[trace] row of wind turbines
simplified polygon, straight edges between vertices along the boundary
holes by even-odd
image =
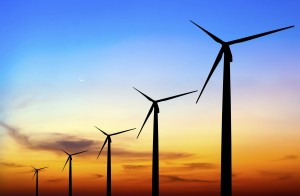
[[[231,99],[230,76],[230,64],[233,60],[230,48],[231,45],[247,41],[271,34],[294,27],[295,26],[290,26],[254,35],[230,41],[226,42],[216,36],[192,21],[191,22],[203,31],[216,42],[222,45],[220,50],[214,62],[210,72],[198,97],[196,102],[197,104],[207,84],[216,68],[224,55],[223,81],[222,115],[222,126],[221,149],[221,196],[232,196],[232,172],[231,127]],[[193,91],[169,97],[157,100],[151,98],[139,90],[134,88],[137,91],[153,104],[150,108],[139,132],[136,138],[138,138],[149,117],[153,113],[153,141],[152,164],[152,196],[159,196],[159,164],[158,119],[159,108],[158,103],[176,98],[193,93],[198,91]],[[95,127],[99,130],[106,136],[104,143],[97,157],[99,157],[106,143],[108,143],[107,152],[107,196],[111,196],[111,136],[112,136],[127,132],[136,129],[134,128],[110,134],[108,134],[99,128]],[[72,196],[72,156],[75,155],[86,152],[87,150],[71,154],[63,150],[68,156],[68,158],[63,168],[64,169],[69,161],[69,196]],[[38,172],[48,167],[38,168],[39,169],[33,167],[35,171],[34,176],[36,176],[36,195],[38,195]]]

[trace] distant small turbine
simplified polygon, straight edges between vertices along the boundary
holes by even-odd
[[[133,130],[136,128],[134,128],[118,132],[112,134],[108,134],[99,128],[95,126],[98,130],[100,130],[103,134],[107,136],[101,149],[97,157],[97,159],[98,159],[104,147],[108,140],[107,155],[107,196],[111,196],[111,145],[112,139],[111,141],[111,136],[116,135]]]
[[[69,160],[69,196],[72,196],[72,156],[75,155],[89,151],[87,150],[83,151],[71,154],[70,154],[64,150],[62,149],[60,149],[68,155],[68,158],[62,170],[63,171],[65,167]]]
[[[182,96],[193,93],[198,91],[193,91],[186,93],[181,94],[157,100],[154,100],[137,89],[133,87],[134,89],[140,93],[150,101],[152,102],[152,105],[140,130],[137,137],[138,138],[146,122],[154,109],[154,115],[153,134],[153,143],[152,162],[152,196],[159,196],[159,151],[158,132],[158,116],[159,110],[158,103],[161,102],[176,98]]]
[[[48,166],[46,167],[40,168],[36,168],[32,166],[35,171],[33,176],[32,179],[33,179],[35,175],[36,177],[36,196],[38,196],[38,173],[40,170],[44,170],[42,169],[48,168]]]
[[[209,80],[220,61],[224,53],[224,59],[223,82],[223,89],[222,112],[222,124],[221,161],[221,196],[232,196],[232,166],[231,143],[231,97],[230,74],[230,64],[233,60],[231,51],[230,46],[231,45],[251,40],[277,32],[288,29],[295,26],[291,26],[258,34],[238,39],[232,41],[226,42],[222,40],[197,24],[192,21],[191,22],[203,31],[213,39],[213,40],[222,45],[222,46],[217,56],[210,72],[201,91],[201,92],[197,99],[196,103],[197,103],[205,88]]]

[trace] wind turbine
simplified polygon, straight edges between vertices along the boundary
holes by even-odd
[[[152,195],[155,196],[159,196],[159,152],[158,133],[158,116],[159,110],[158,103],[161,102],[176,98],[182,96],[192,93],[196,92],[198,91],[193,91],[169,97],[157,100],[154,100],[137,89],[133,87],[136,90],[140,93],[150,101],[152,102],[152,105],[140,130],[137,137],[138,138],[145,124],[154,109],[154,115],[153,134],[153,145],[152,164]]]
[[[107,161],[107,196],[111,196],[111,136],[117,135],[122,133],[130,131],[136,129],[134,128],[118,132],[112,134],[108,134],[99,128],[95,126],[98,130],[100,130],[103,134],[107,136],[101,149],[97,157],[97,159],[98,159],[104,147],[108,140]]]
[[[197,103],[205,88],[209,80],[220,61],[224,53],[224,61],[223,82],[222,119],[222,131],[221,154],[221,196],[232,196],[232,166],[231,143],[231,100],[230,77],[230,64],[232,61],[232,54],[230,49],[230,45],[236,44],[254,39],[274,33],[294,27],[295,26],[290,26],[258,34],[226,42],[222,40],[197,24],[192,21],[191,22],[202,30],[212,38],[213,40],[222,45],[222,46],[217,56],[210,72],[207,78],[199,96],[196,102]]]
[[[68,158],[62,170],[63,171],[65,167],[69,160],[69,196],[72,196],[72,156],[75,155],[89,151],[87,150],[83,151],[71,154],[70,154],[64,150],[62,149],[60,149],[68,155]]]
[[[46,167],[40,168],[36,168],[32,166],[35,171],[34,175],[33,175],[32,179],[33,179],[35,175],[36,177],[36,196],[38,196],[38,173],[39,171],[44,169],[47,168],[48,168],[48,166]]]

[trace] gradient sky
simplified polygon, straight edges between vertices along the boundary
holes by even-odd
[[[106,147],[100,157],[96,158],[105,138],[94,126],[99,127],[109,133],[134,128],[138,129],[112,138],[112,195],[151,195],[152,118],[150,118],[139,138],[136,137],[150,107],[151,103],[133,89],[133,85],[154,99],[158,99],[194,90],[201,89],[217,54],[220,46],[188,21],[192,20],[226,41],[292,25],[297,27],[247,42],[232,46],[233,60],[231,67],[232,102],[233,188],[234,196],[262,195],[295,196],[300,194],[299,182],[300,178],[300,103],[300,42],[299,38],[300,4],[299,0],[258,0],[254,1],[228,0],[145,1],[135,0],[120,1],[70,0],[18,1],[0,1],[0,147],[0,195],[34,195],[35,183],[31,166],[39,167],[50,166],[44,171],[39,173],[39,186],[41,195],[66,195],[68,190],[68,172],[62,168],[67,158],[60,147],[71,153],[89,149],[89,152],[73,157],[73,195],[99,195],[105,193],[106,179]],[[189,95],[160,104],[159,123],[160,149],[160,186],[162,195],[197,195],[216,196],[220,193],[221,102],[222,98],[222,66],[218,66],[199,102],[195,104],[198,93]]]

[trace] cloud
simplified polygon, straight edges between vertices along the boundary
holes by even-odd
[[[90,174],[95,178],[103,178],[104,176],[100,174]]]
[[[34,139],[23,133],[19,129],[0,121],[0,126],[4,127],[7,131],[8,135],[16,141],[20,145],[28,149],[35,150],[40,150],[49,151],[62,154],[60,149],[63,149],[70,153],[74,153],[79,151],[88,150],[90,151],[81,155],[85,156],[97,156],[102,145],[103,145],[103,141],[99,141],[88,139],[80,138],[76,136],[72,135],[65,134],[59,133],[48,133],[42,137],[41,135],[36,135]],[[147,161],[151,160],[152,155],[152,151],[134,151],[125,149],[114,145],[111,152],[114,157],[122,158],[127,159],[128,162],[132,162],[137,160],[142,161]],[[195,155],[190,153],[160,152],[160,160],[174,160],[188,158]],[[102,152],[101,156],[106,156],[106,146]],[[38,136],[38,140],[36,139]]]
[[[118,149],[119,153],[123,153],[119,156],[122,156],[127,159],[124,159],[121,161],[126,162],[147,162],[150,160],[152,160],[152,152],[148,151],[149,152],[143,152],[129,151],[125,151],[121,149]],[[159,156],[160,161],[163,161],[168,162],[173,160],[184,159],[189,158],[195,156],[195,154],[187,153],[181,152],[183,153],[167,152],[161,152],[160,151]],[[112,151],[112,153],[116,153],[114,152]]]
[[[238,173],[232,173],[232,178],[234,178],[238,176],[239,175],[241,174]]]
[[[217,181],[206,180],[198,179],[190,179],[184,178],[174,175],[160,175],[160,176],[163,180],[165,182],[190,182],[205,183],[216,183]]]
[[[181,153],[167,152],[164,152],[160,153],[160,160],[173,160],[187,158],[194,156],[194,154],[188,153]]]
[[[27,166],[23,165],[11,162],[0,162],[0,165],[6,167],[15,167],[13,168],[18,167],[25,167]]]
[[[19,130],[8,125],[0,121],[0,125],[5,128],[7,129],[9,136],[10,136],[14,139],[19,143],[22,145],[29,147],[32,147],[32,145],[30,141],[29,140],[28,136],[25,135],[19,132]]]
[[[130,171],[133,170],[138,170],[145,169],[151,166],[149,165],[123,165],[124,170]]]
[[[290,172],[279,172],[263,171],[259,171],[260,174],[264,176],[269,176],[277,178],[281,180],[285,180],[290,178],[292,177],[292,173]]]
[[[202,163],[201,162],[199,163],[191,163],[183,164],[183,166],[187,169],[215,169],[216,167],[216,165],[211,163],[204,163],[206,162]]]
[[[291,160],[295,160],[299,157],[296,155],[285,155],[284,157],[277,159],[271,161],[284,161]]]
[[[217,165],[212,163],[202,162],[195,162],[191,163],[186,163],[178,165],[171,166],[165,167],[164,167],[161,169],[167,172],[174,171],[184,171],[201,170],[207,170],[216,169],[217,167]]]
[[[20,130],[11,126],[8,125],[0,121],[0,126],[4,127],[7,131],[9,136],[13,138],[18,144],[29,149],[36,150],[41,150],[59,152],[59,149],[62,148],[66,150],[71,149],[72,149],[72,152],[75,152],[92,148],[96,145],[96,141],[92,140],[79,138],[75,136],[71,135],[56,133],[51,133],[47,134],[47,139],[43,139],[42,141],[36,141],[32,139],[28,136],[20,132]]]
[[[48,179],[47,182],[55,183],[58,182],[65,181],[65,178],[61,177],[60,178],[56,178]]]

